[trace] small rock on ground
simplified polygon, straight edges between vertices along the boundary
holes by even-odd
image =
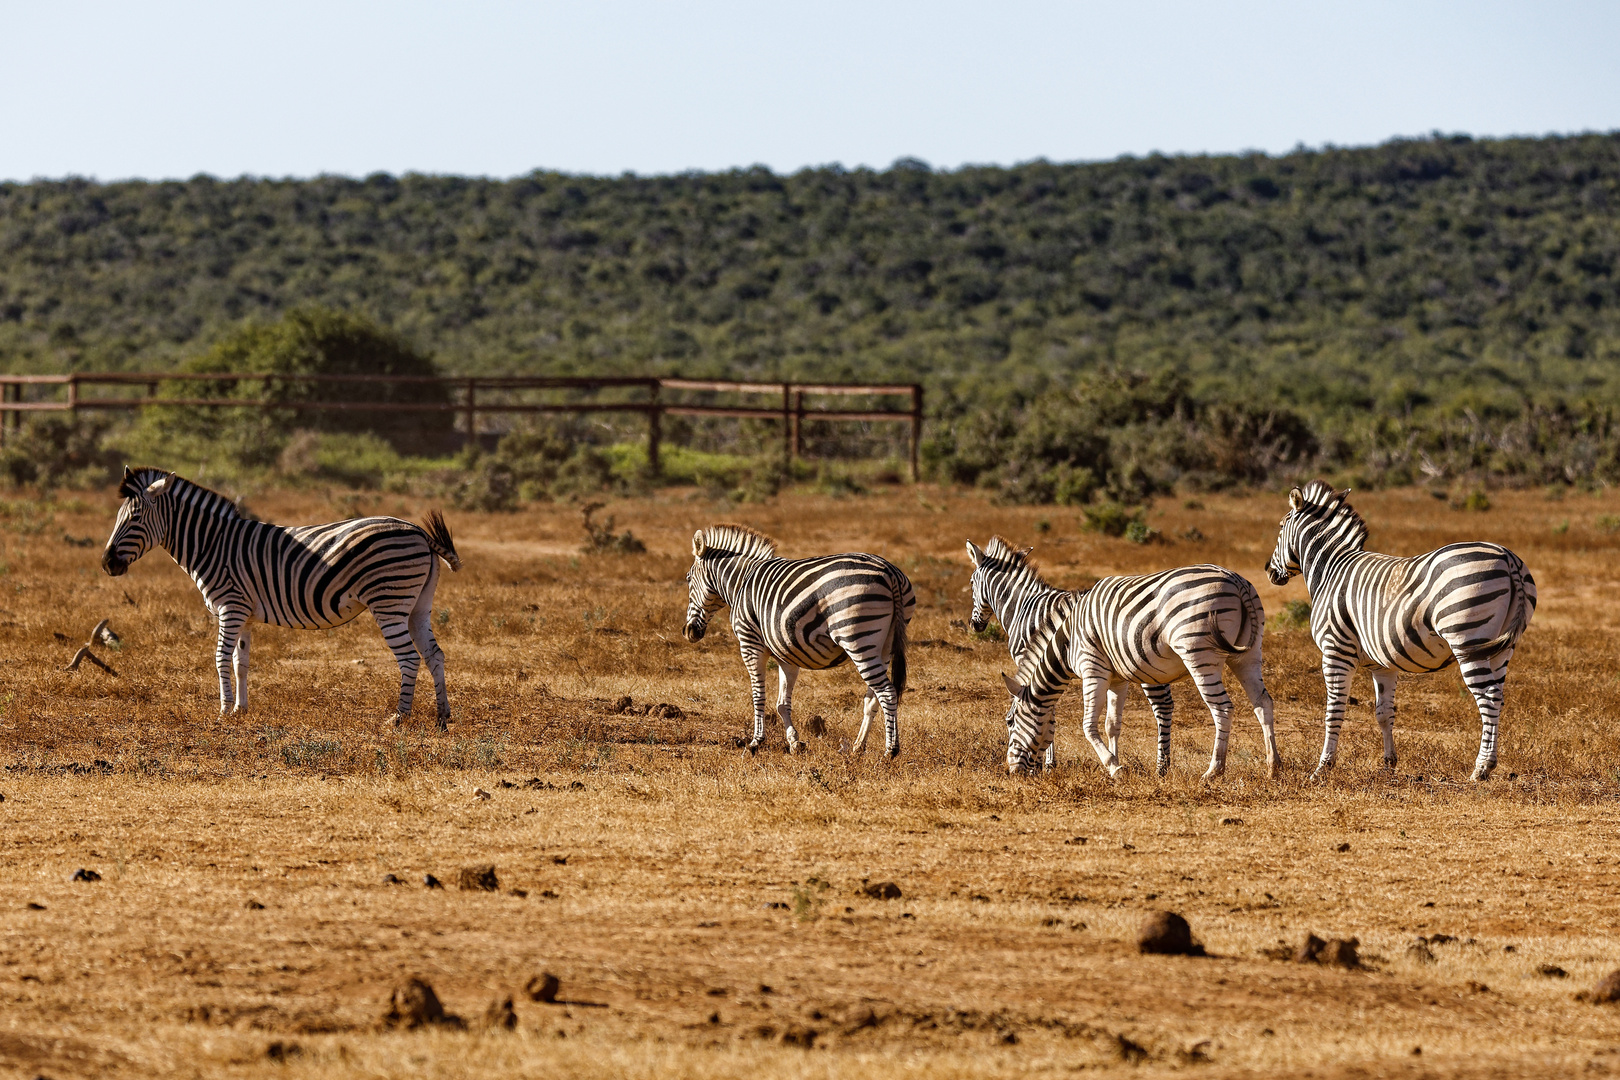
[[[902,893],[898,885],[892,881],[882,881],[864,885],[861,891],[863,895],[874,899],[885,900],[898,899],[902,897]]]
[[[1407,947],[1405,955],[1411,960],[1418,963],[1427,964],[1435,963],[1435,956],[1426,943],[1420,940],[1414,942]]]
[[[431,1025],[463,1027],[465,1022],[459,1017],[447,1013],[431,985],[420,977],[413,977],[398,985],[391,994],[388,1011],[384,1014],[383,1023],[390,1027],[413,1029]]]
[[[1593,989],[1576,995],[1577,999],[1599,1004],[1604,1004],[1620,1002],[1620,969],[1607,975],[1596,984]]]
[[[1293,956],[1296,963],[1312,963],[1349,968],[1360,967],[1358,952],[1359,939],[1353,938],[1347,940],[1334,938],[1326,940],[1309,933]]]
[[[501,1000],[494,1001],[487,1007],[483,1019],[484,1027],[491,1030],[512,1030],[516,1028],[517,1019],[513,1006],[513,998],[509,996]]]
[[[484,864],[462,867],[459,872],[457,881],[459,889],[471,891],[497,891],[500,886],[494,865]]]
[[[75,882],[94,882],[102,880],[102,876],[96,871],[84,868],[80,868],[71,876],[70,881]]]
[[[530,978],[525,986],[525,994],[533,1001],[544,1003],[555,1003],[560,989],[560,979],[549,971]]]
[[[1204,947],[1193,942],[1189,925],[1186,919],[1177,913],[1166,911],[1158,911],[1150,914],[1140,928],[1137,942],[1140,953],[1163,955],[1204,955]]]

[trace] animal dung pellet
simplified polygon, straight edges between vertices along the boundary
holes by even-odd
[[[532,1001],[551,1004],[556,1002],[560,988],[560,979],[548,971],[529,979],[525,986],[524,992]]]
[[[243,907],[248,910],[264,910],[266,906],[255,899],[250,898],[244,903]]]
[[[72,874],[69,881],[76,882],[94,882],[102,880],[102,875],[95,871],[90,869],[80,868]]]
[[[470,891],[498,891],[499,885],[496,869],[492,864],[468,866],[461,868],[458,875],[457,884],[460,889]]]
[[[1166,911],[1157,911],[1149,914],[1139,930],[1137,943],[1140,953],[1163,955],[1203,955],[1203,947],[1193,942],[1190,927],[1186,919],[1177,913]]]

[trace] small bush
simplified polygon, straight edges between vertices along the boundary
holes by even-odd
[[[4,446],[0,448],[0,480],[12,487],[31,485],[41,489],[97,487],[116,479],[121,462],[117,453],[104,446],[104,438],[111,424],[105,418],[70,415],[31,418],[15,431],[7,432]]]
[[[1140,510],[1134,510],[1113,502],[1106,502],[1093,507],[1085,507],[1082,511],[1082,530],[1090,532],[1095,532],[1112,537],[1123,537],[1134,524],[1146,528],[1145,520]]]
[[[1612,515],[1600,515],[1595,520],[1596,527],[1601,531],[1607,534],[1613,534],[1620,531],[1620,516]]]
[[[619,554],[636,554],[645,552],[645,545],[628,530],[621,534],[614,534],[615,519],[610,514],[603,523],[594,521],[593,514],[606,504],[598,502],[586,503],[582,508],[582,525],[588,539],[581,550],[586,554],[614,553]]]
[[[1144,520],[1135,519],[1128,524],[1123,535],[1127,541],[1137,544],[1147,544],[1162,539],[1161,533],[1147,524]]]
[[[1311,608],[1307,601],[1299,600],[1291,600],[1284,603],[1282,610],[1269,620],[1269,627],[1274,630],[1288,631],[1309,628]]]
[[[1481,488],[1475,488],[1462,498],[1452,503],[1453,508],[1464,511],[1477,512],[1484,512],[1490,510],[1491,503],[1487,493]]]

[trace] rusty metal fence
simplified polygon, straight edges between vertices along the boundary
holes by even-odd
[[[909,424],[909,463],[913,481],[918,479],[923,403],[922,387],[916,384],[778,383],[646,377],[605,377],[289,375],[241,373],[77,373],[61,375],[0,375],[0,442],[18,425],[24,413],[143,408],[153,406],[230,407],[322,411],[451,412],[464,419],[467,440],[479,437],[479,416],[503,414],[584,413],[641,413],[647,418],[647,460],[655,475],[659,470],[664,415],[781,420],[784,459],[791,460],[803,454],[802,428],[806,421],[893,422]],[[164,382],[258,382],[283,384],[436,384],[444,389],[446,401],[424,402],[159,396]],[[816,403],[818,399],[908,397],[908,409],[839,409]],[[573,392],[575,401],[525,400],[525,393]],[[715,395],[769,400],[770,404],[750,405],[712,400]],[[129,397],[130,388],[141,388],[145,393]],[[695,400],[693,395],[710,395],[710,400]]]

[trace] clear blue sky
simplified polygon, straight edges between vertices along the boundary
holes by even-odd
[[[262,3],[0,1],[0,179],[85,175],[103,179],[421,171],[506,177],[539,168],[603,174],[656,173],[765,164],[781,172],[823,163],[881,166],[907,155],[938,165],[1090,160],[1153,152],[1284,151],[1298,144],[1366,144],[1438,130],[1488,136],[1620,129],[1620,2],[1179,2],[791,2],[362,3],[337,0]]]

